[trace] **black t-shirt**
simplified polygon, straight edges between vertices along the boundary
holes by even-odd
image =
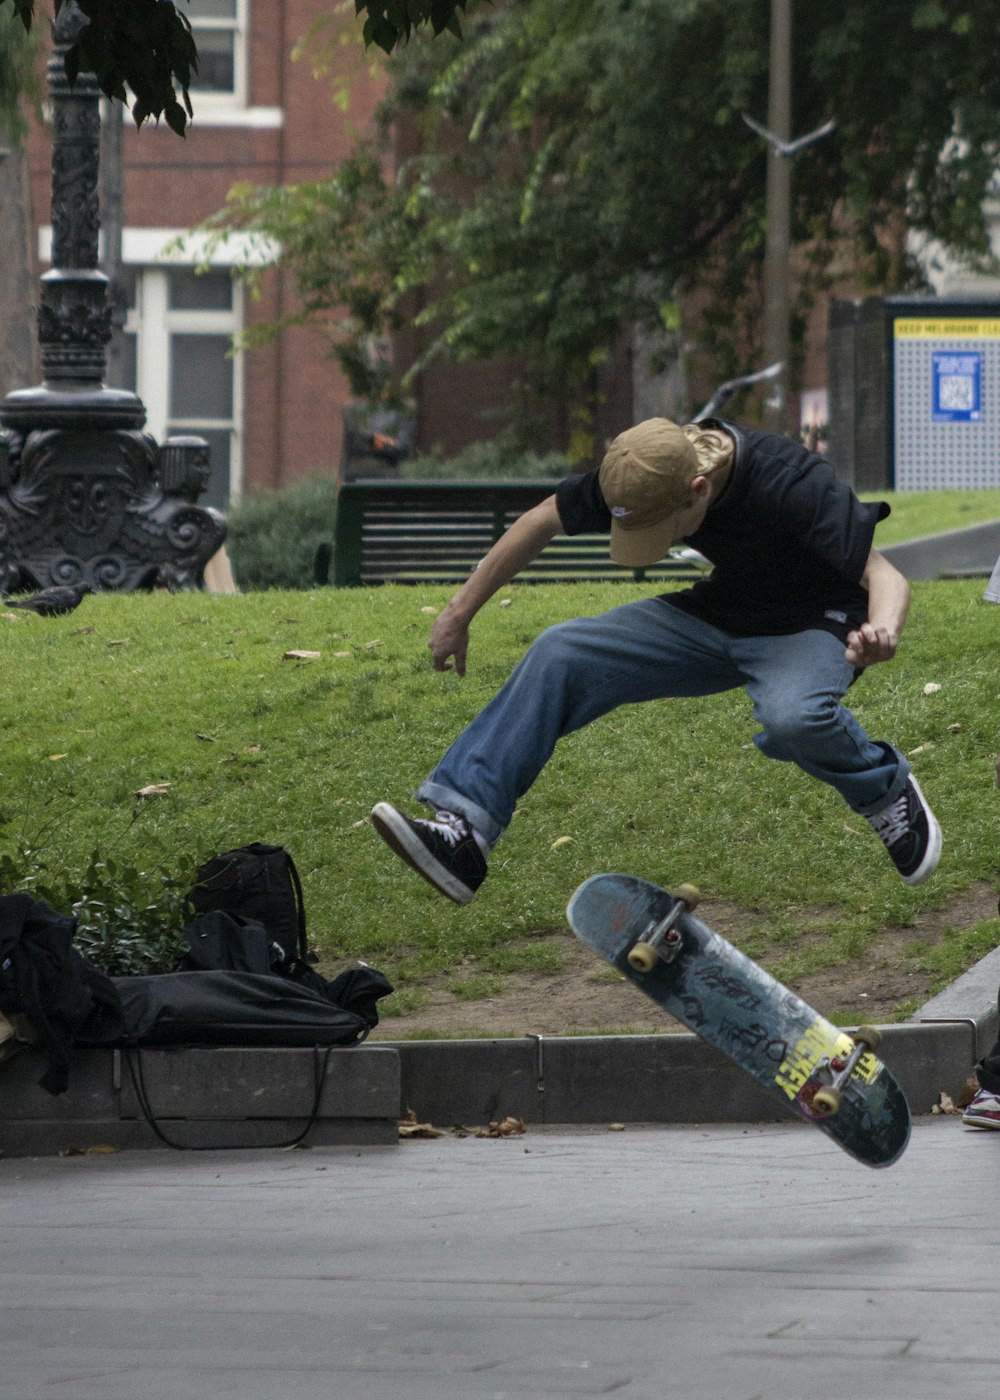
[[[710,507],[700,528],[685,541],[715,565],[710,575],[687,590],[664,595],[665,601],[736,636],[785,634],[811,628],[827,630],[842,638],[868,617],[868,593],[859,583],[872,547],[875,525],[891,511],[886,502],[861,503],[826,460],[790,439],[717,420],[706,420],[704,426],[723,428],[736,442],[730,477],[720,497]],[[560,481],[556,493],[560,517],[566,534],[610,531],[611,519],[595,470]]]

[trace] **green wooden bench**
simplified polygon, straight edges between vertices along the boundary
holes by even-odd
[[[339,489],[334,541],[317,551],[316,583],[330,583],[331,554],[335,588],[386,583],[461,583],[517,517],[553,493],[555,482],[534,480],[420,481],[372,479],[344,482]],[[647,580],[695,579],[709,566],[692,551],[680,551],[645,569],[625,569],[609,561],[607,534],[557,536],[531,565],[517,575],[521,581],[544,582]]]

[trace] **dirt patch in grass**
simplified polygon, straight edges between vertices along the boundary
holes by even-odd
[[[553,931],[546,940],[561,947],[564,966],[555,973],[517,973],[491,979],[491,994],[475,1001],[461,998],[451,990],[457,975],[440,975],[421,986],[422,1005],[401,1015],[385,1015],[371,1038],[375,1040],[537,1035],[661,1033],[685,1028],[665,1016],[636,988],[593,955],[570,934]],[[890,1022],[899,1017],[900,1009],[921,1004],[933,994],[934,974],[921,969],[910,951],[915,943],[932,948],[948,928],[964,929],[997,915],[997,892],[983,882],[962,893],[940,909],[923,914],[911,928],[889,928],[869,943],[859,962],[788,979],[793,990],[828,1018]],[[760,912],[705,900],[698,914],[725,936],[739,943],[742,930],[762,936]],[[816,923],[817,911],[802,911],[803,931]]]

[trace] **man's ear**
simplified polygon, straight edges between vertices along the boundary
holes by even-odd
[[[699,472],[691,481],[690,486],[694,497],[698,499],[711,492],[712,486],[708,475]]]

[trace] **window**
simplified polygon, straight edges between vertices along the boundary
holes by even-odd
[[[232,336],[240,329],[240,288],[225,269],[197,275],[189,267],[127,269],[123,278],[129,302],[116,386],[130,389],[141,397],[147,411],[147,430],[161,443],[169,436],[194,435],[207,439],[211,450],[211,482],[199,502],[224,509],[239,492],[242,466],[241,445],[242,399],[238,357],[231,357]]]
[[[242,103],[246,101],[246,0],[190,0],[186,10],[191,23],[198,54],[198,68],[190,90],[201,99],[216,97]]]

